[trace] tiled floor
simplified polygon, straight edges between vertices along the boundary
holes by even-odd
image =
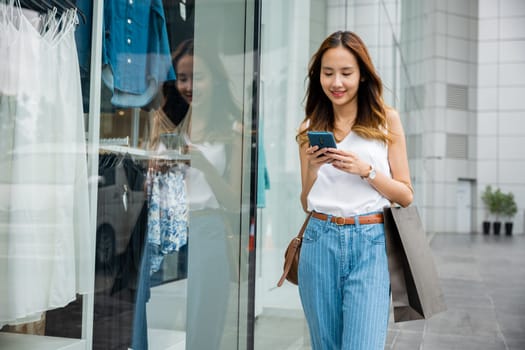
[[[505,236],[486,236],[479,234],[436,234],[431,239],[431,246],[437,266],[447,304],[449,310],[426,321],[416,321],[394,324],[391,317],[387,342],[385,349],[408,350],[525,350],[525,235]],[[301,310],[294,311],[273,308],[265,309],[256,322],[256,350],[305,350],[310,349],[305,322]]]
[[[431,237],[431,245],[448,307],[447,311],[426,321],[417,321],[395,324],[390,320],[386,350],[525,350],[525,235],[516,235],[512,237],[475,234],[437,234]],[[290,285],[274,288],[278,275],[268,281],[272,286],[272,300],[265,300],[266,306],[256,320],[255,350],[310,350],[308,332],[297,294],[297,287]],[[112,305],[103,292],[98,299],[95,315],[95,332],[101,331],[93,348],[108,349],[121,349],[123,342],[130,334],[123,328],[124,324],[130,325],[130,317],[126,311],[131,306],[124,303],[126,298],[119,304]],[[71,305],[74,309],[65,320],[53,318],[53,312],[47,313],[49,324],[60,330],[59,336],[80,337],[81,305],[78,301]],[[275,258],[268,257],[269,264],[268,269],[279,274],[283,255],[275,248]],[[110,332],[107,338],[102,337],[104,328],[117,327],[121,333]],[[113,314],[119,317],[110,318]]]

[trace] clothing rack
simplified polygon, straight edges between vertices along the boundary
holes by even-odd
[[[119,145],[105,145],[101,142],[100,146],[100,150],[112,152],[117,153],[128,154],[136,159],[149,160],[188,161],[191,159],[190,155],[185,154],[181,154],[177,151],[172,150],[158,151],[153,151],[145,150],[140,148],[132,147],[127,147]]]
[[[103,138],[99,141],[101,145],[106,145],[125,146],[129,146],[130,144],[130,140],[129,136],[125,136],[127,137],[119,138]]]

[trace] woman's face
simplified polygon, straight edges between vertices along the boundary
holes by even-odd
[[[339,46],[339,47],[328,49],[324,54],[321,61],[320,83],[325,94],[335,106],[343,106],[348,104],[357,102],[357,96],[360,80],[360,72],[358,63],[354,55],[346,48]]]
[[[179,92],[184,99],[188,104],[191,104],[193,95],[193,56],[189,55],[183,55],[179,60],[175,68],[176,72],[176,86]]]
[[[176,74],[177,76],[176,85],[179,92],[188,104],[199,104],[209,99],[212,87],[212,79],[211,72],[200,58],[189,55],[185,55],[181,57],[176,66]]]

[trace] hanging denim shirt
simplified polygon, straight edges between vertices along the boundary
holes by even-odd
[[[113,91],[112,104],[121,107],[141,107],[150,102],[158,90],[159,85],[167,80],[174,80],[175,76],[171,61],[170,50],[162,2],[161,0],[113,0],[105,2],[104,15],[103,64],[103,79],[107,86]]]
[[[77,0],[76,4],[77,9],[86,15],[86,21],[78,23],[75,33],[75,38],[81,76],[89,78],[91,54],[91,35],[92,27],[91,29],[93,14],[93,0]]]

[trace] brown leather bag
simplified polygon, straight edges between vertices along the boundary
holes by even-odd
[[[283,285],[285,279],[292,283],[296,285],[298,284],[298,267],[299,263],[300,251],[303,235],[308,223],[312,213],[309,213],[306,218],[299,232],[296,237],[291,240],[285,252],[285,259],[283,269],[283,273],[280,279],[277,284],[278,288]]]

